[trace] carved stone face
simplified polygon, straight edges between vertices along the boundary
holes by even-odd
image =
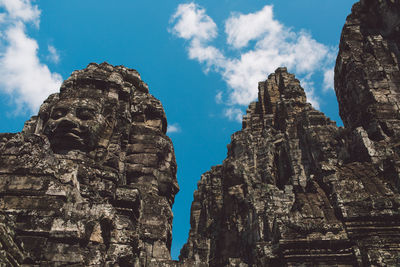
[[[71,98],[73,99],[62,99],[55,104],[51,109],[48,119],[44,126],[44,134],[48,136],[52,148],[54,152],[59,153],[67,152],[70,150],[80,150],[86,152],[93,150],[100,145],[99,143],[103,135],[110,130],[106,120],[102,112],[102,105],[98,102],[92,99]]]

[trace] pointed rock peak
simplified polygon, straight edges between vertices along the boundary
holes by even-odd
[[[247,110],[247,114],[243,118],[243,130],[251,124],[255,126],[255,123],[261,122],[265,125],[271,125],[273,119],[277,114],[277,109],[289,111],[284,114],[289,114],[294,112],[297,113],[307,106],[308,106],[304,89],[301,86],[299,80],[295,78],[295,75],[288,72],[286,67],[280,67],[273,73],[269,75],[267,80],[260,82],[258,88],[259,92],[258,97],[258,101],[250,104]]]
[[[300,85],[299,80],[295,78],[295,75],[288,73],[286,68],[278,68],[274,73],[270,75],[266,81],[259,83],[259,102],[261,103],[262,109],[264,114],[271,114],[275,112],[276,106],[278,102],[287,101],[293,101],[301,103],[306,103],[306,96],[304,90]]]

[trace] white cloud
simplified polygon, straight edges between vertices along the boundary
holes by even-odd
[[[50,45],[48,45],[48,50],[49,54],[48,56],[49,60],[50,60],[55,63],[58,63],[60,61],[60,57],[58,53],[58,52],[54,46]]]
[[[0,7],[1,7],[5,8],[7,12],[7,16],[8,16],[10,20],[15,20],[25,22],[32,22],[37,26],[39,26],[40,19],[40,11],[37,6],[32,5],[30,0],[0,0]]]
[[[4,13],[0,13],[0,23],[4,23],[6,20],[6,14]]]
[[[220,91],[216,94],[215,99],[215,100],[217,104],[221,104],[222,103],[222,99],[223,93],[224,92]]]
[[[181,132],[181,128],[180,128],[179,124],[175,123],[173,124],[168,125],[167,129],[167,133],[171,134],[172,133],[177,133]]]
[[[172,17],[172,22],[177,21],[172,30],[172,32],[178,36],[187,40],[192,39],[196,39],[200,41],[209,41],[217,36],[217,27],[213,20],[207,15],[206,16],[205,10],[194,3],[187,4],[183,4],[179,5],[176,12]]]
[[[224,65],[225,65],[226,60],[222,53],[216,48],[212,46],[207,46],[205,45],[197,39],[193,39],[189,47],[189,58],[198,60],[201,63],[205,63],[207,66],[207,71],[211,68],[209,67],[219,68]]]
[[[334,90],[334,68],[330,68],[332,69],[327,69],[324,73],[323,88],[325,91],[332,90]]]
[[[235,48],[241,48],[247,46],[249,41],[258,39],[266,34],[275,36],[281,31],[283,26],[277,21],[273,19],[273,7],[267,5],[261,10],[257,12],[244,15],[245,14],[233,14],[225,23],[225,31],[227,35],[227,43],[231,45]]]
[[[38,51],[39,47],[37,41],[27,36],[25,24],[32,23],[38,26],[39,24],[40,11],[36,5],[32,5],[29,0],[0,0],[0,7],[4,7],[7,12],[3,13],[4,17],[3,24],[0,25],[2,33],[0,47],[0,90],[10,95],[15,102],[17,111],[23,111],[36,112],[41,104],[47,97],[50,94],[58,91],[62,81],[62,77],[58,73],[53,73],[49,70],[48,66],[41,62],[38,56]]]
[[[187,4],[180,4],[171,19],[171,23],[175,23],[173,27],[170,31],[175,35],[186,40],[190,41],[188,49],[189,58],[197,60],[201,63],[205,63],[207,67],[206,71],[209,71],[211,67],[217,67],[225,62],[225,58],[219,50],[215,47],[206,45],[206,43],[214,39],[217,35],[217,27],[215,23],[206,13],[206,10],[194,3],[189,3]]]
[[[258,95],[258,82],[264,79],[278,67],[285,66],[291,71],[296,73],[305,83],[311,84],[312,75],[333,64],[336,53],[335,49],[329,47],[316,41],[305,31],[296,32],[282,24],[273,17],[273,6],[266,5],[262,10],[248,14],[233,14],[225,21],[225,32],[227,36],[228,49],[235,50],[240,55],[236,57],[227,57],[222,50],[212,45],[211,41],[216,37],[217,31],[215,24],[202,7],[192,3],[179,5],[177,11],[173,16],[173,34],[190,41],[188,49],[189,58],[198,61],[206,66],[206,71],[214,70],[219,73],[226,82],[229,108],[224,111],[226,116],[230,118],[237,117],[239,106],[248,104],[256,99]],[[315,94],[313,85],[306,92],[309,100],[315,108],[319,106],[318,99]],[[187,17],[192,17],[191,21],[205,21],[206,26],[196,28],[191,23],[187,22]],[[197,28],[199,34],[195,34]]]
[[[237,108],[236,108],[231,107],[224,110],[224,116],[230,119],[230,120],[234,120],[238,122],[241,122],[243,117],[243,113],[241,109]]]
[[[314,108],[318,109],[320,108],[319,99],[315,94],[314,81],[313,83],[310,79],[310,77],[305,77],[304,79],[300,80],[301,85],[304,89],[306,93],[307,99],[308,102],[311,103]]]

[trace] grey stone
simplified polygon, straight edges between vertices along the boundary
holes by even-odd
[[[136,71],[120,66],[115,67],[106,63],[89,65],[86,69],[74,72],[63,84],[59,94],[52,95],[43,103],[38,114],[27,121],[21,134],[0,134],[0,266],[151,266],[155,267],[258,266],[398,266],[400,262],[400,116],[399,112],[400,92],[400,32],[400,2],[396,0],[363,0],[354,5],[343,29],[335,71],[335,90],[344,127],[340,127],[306,101],[306,95],[298,80],[284,68],[279,68],[259,85],[258,101],[251,103],[243,120],[242,129],[232,135],[226,160],[201,176],[191,209],[189,238],[181,251],[179,262],[169,259],[172,236],[172,206],[177,192],[176,165],[172,143],[166,135],[167,122],[161,103],[149,94],[148,88]]]
[[[121,66],[115,67],[105,63],[99,65],[91,63],[86,69],[74,72],[63,84],[59,94],[51,95],[41,106],[39,114],[26,123],[23,132],[15,134],[0,134],[0,203],[1,215],[0,226],[3,230],[0,236],[0,262],[8,266],[19,266],[23,264],[42,266],[123,266],[144,265],[151,260],[170,261],[172,221],[172,204],[178,189],[176,178],[176,165],[172,143],[166,135],[166,119],[161,103],[151,95],[137,72]],[[149,181],[140,177],[151,177],[151,187]],[[135,171],[128,167],[136,163]],[[154,172],[164,175],[151,176]]]
[[[233,134],[228,149],[228,154],[222,165],[213,168],[202,176],[195,193],[191,213],[191,228],[188,241],[181,251],[180,261],[197,266],[397,266],[400,261],[400,240],[399,149],[399,93],[400,1],[366,0],[355,4],[344,26],[335,71],[335,90],[338,98],[340,112],[345,128],[339,128],[321,113],[307,104],[304,91],[297,80],[283,68],[278,69],[259,85],[258,101],[250,104],[243,121],[242,130]]]

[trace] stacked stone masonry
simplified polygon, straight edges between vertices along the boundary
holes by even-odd
[[[259,85],[258,101],[250,104],[243,120],[242,130],[234,133],[224,162],[202,175],[191,208],[189,239],[182,249],[179,261],[171,260],[172,207],[175,195],[179,190],[176,178],[176,164],[172,143],[165,134],[167,125],[165,114],[160,102],[150,95],[147,86],[136,71],[120,66],[114,67],[106,63],[89,65],[86,69],[74,72],[63,84],[59,93],[50,96],[42,105],[38,115],[27,121],[21,134],[0,134],[0,266],[134,266],[197,267],[216,266],[400,266],[400,0],[363,0],[355,4],[343,28],[335,70],[335,90],[344,127],[339,126],[309,104],[299,81],[284,68],[279,68]]]
[[[243,121],[242,130],[232,135],[232,140],[228,148],[228,155],[222,165],[213,168],[202,176],[195,193],[191,211],[191,228],[188,241],[181,251],[180,261],[199,266],[400,266],[400,158],[400,114],[399,110],[400,98],[400,0],[364,0],[354,5],[343,29],[335,71],[335,87],[344,128],[340,128],[308,103],[298,80],[284,68],[280,68],[264,82],[259,83],[259,101],[250,104]]]
[[[0,232],[0,266],[148,266],[151,261],[169,261],[172,236],[172,205],[178,189],[176,178],[176,164],[172,143],[166,135],[166,119],[161,103],[149,94],[147,86],[136,71],[103,63],[99,65],[91,64],[84,70],[76,71],[63,84],[59,93],[50,96],[41,106],[39,114],[26,123],[22,133],[0,134],[0,229],[6,229]]]

